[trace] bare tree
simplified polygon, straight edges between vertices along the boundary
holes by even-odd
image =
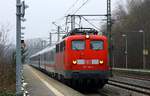
[[[41,50],[47,46],[47,45],[46,41],[41,39],[42,38],[36,38],[34,39],[26,40],[26,45],[28,49],[29,55],[31,55]]]
[[[114,46],[115,64],[116,64],[115,67],[120,67],[125,68],[125,55],[126,55],[125,51],[126,43],[125,45],[126,39],[128,42],[127,46],[128,50],[128,62],[129,68],[137,68],[142,69],[143,67],[142,68],[143,61],[142,63],[143,49],[144,49],[143,44],[145,44],[145,47],[149,52],[150,53],[150,18],[150,12],[149,14],[150,8],[150,0],[127,0],[126,3],[126,5],[119,3],[118,2],[118,6],[113,12],[112,18],[113,18],[112,32],[113,40],[115,47]],[[145,55],[146,59],[146,68],[149,69],[150,69],[150,54]],[[141,33],[138,31],[143,30],[144,33]],[[124,34],[128,37],[124,37],[122,36]]]
[[[10,31],[9,23],[8,25],[7,25],[0,25],[0,91],[11,90],[13,90],[15,93],[15,67],[12,66],[12,54],[14,50],[15,49],[11,46],[13,45],[8,43],[8,37],[7,39],[8,34]]]

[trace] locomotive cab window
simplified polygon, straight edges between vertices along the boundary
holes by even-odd
[[[75,50],[84,50],[85,48],[85,41],[81,40],[76,40],[72,41],[72,49]]]
[[[103,43],[105,43],[101,40],[97,41],[99,40],[94,40],[96,41],[91,41],[90,44],[91,49],[96,50],[103,50],[104,46]]]

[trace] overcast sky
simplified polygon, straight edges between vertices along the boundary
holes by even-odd
[[[24,23],[22,23],[22,26],[24,26],[27,28],[23,31],[25,34],[25,39],[41,37],[42,38],[48,38],[48,35],[51,30],[52,29],[56,29],[56,27],[54,25],[50,24],[54,21],[59,25],[60,23],[60,25],[64,23],[64,16],[67,14],[72,14],[87,0],[25,0],[26,4],[30,6],[29,7],[26,11],[25,19],[26,17],[27,21]],[[16,12],[16,0],[0,0],[0,24],[7,25],[8,23],[10,24],[11,32],[9,33],[9,37],[11,41],[15,41],[15,34]],[[108,0],[89,0],[87,4],[80,9],[76,14],[106,14],[106,1]],[[112,8],[115,8],[116,4],[116,1],[119,1],[117,0],[112,0]],[[74,7],[71,7],[71,5],[76,1],[78,1]]]

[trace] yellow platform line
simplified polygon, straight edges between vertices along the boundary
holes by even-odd
[[[66,96],[64,95],[56,89],[46,81],[40,77],[37,73],[32,70],[31,70],[39,79],[41,81],[48,87],[50,91],[51,91],[57,96]]]

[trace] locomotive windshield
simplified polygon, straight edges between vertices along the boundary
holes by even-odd
[[[91,49],[96,50],[102,50],[103,48],[103,41],[91,41],[90,46],[91,44]]]
[[[84,50],[85,48],[85,41],[77,40],[76,41],[72,41],[72,49],[75,50]]]

